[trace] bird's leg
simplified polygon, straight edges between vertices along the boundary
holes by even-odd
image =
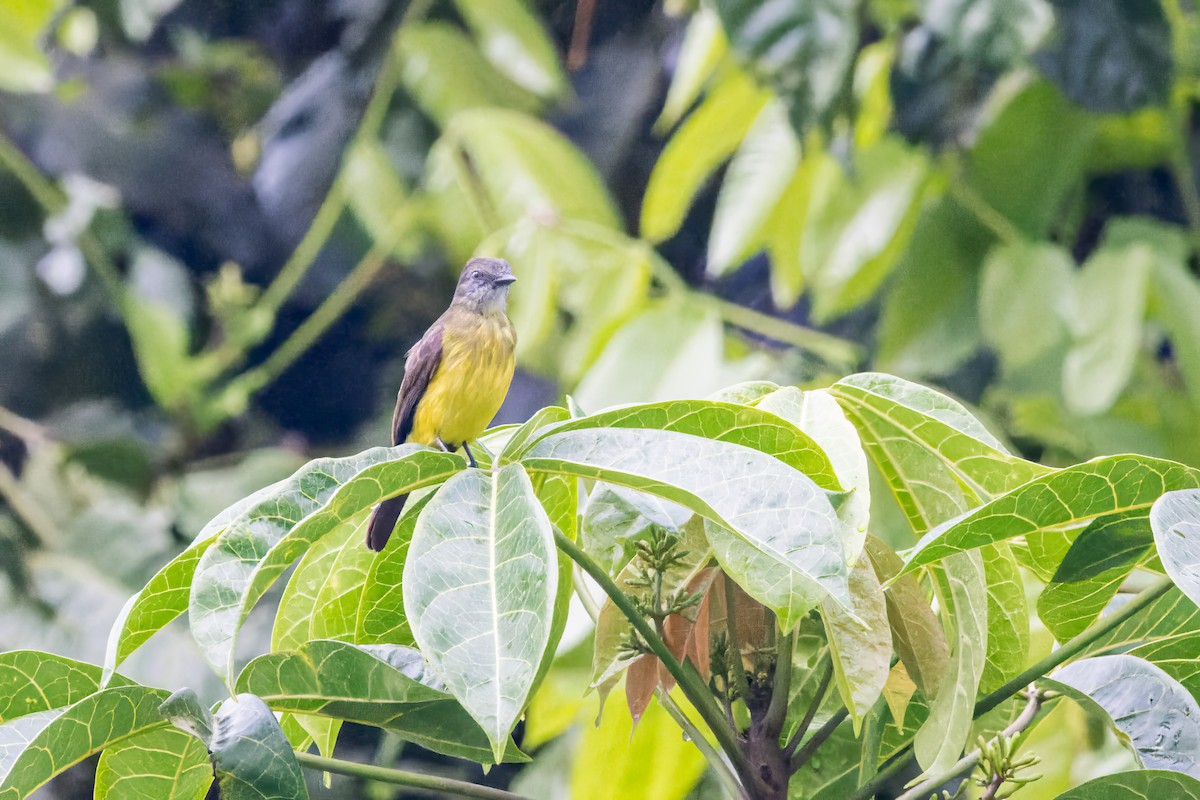
[[[454,452],[454,448],[449,446],[439,437],[435,437],[436,444],[439,446],[442,451],[447,453]]]
[[[470,466],[474,468],[478,468],[478,465],[469,447],[465,441],[462,445],[468,460]]]

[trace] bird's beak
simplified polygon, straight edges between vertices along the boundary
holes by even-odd
[[[514,276],[502,276],[504,277],[499,277],[494,280],[494,283],[499,286],[506,286],[516,282],[517,278]]]

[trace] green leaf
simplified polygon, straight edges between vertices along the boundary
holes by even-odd
[[[428,666],[415,649],[398,646],[356,646],[341,642],[317,640],[291,651],[260,656],[249,663],[238,677],[237,691],[257,694],[275,710],[352,721],[393,731],[403,738],[433,751],[485,763],[491,759],[492,749],[478,725],[429,672]],[[525,760],[516,747],[508,747],[509,760]]]
[[[59,8],[64,5],[64,0],[25,0],[5,8],[5,25],[0,30],[0,89],[15,92],[46,92],[54,87],[54,77],[50,62],[40,46],[39,39]]]
[[[582,542],[585,552],[611,575],[619,573],[633,556],[636,542],[648,540],[655,529],[675,533],[694,515],[688,509],[653,496],[609,484],[598,484],[588,496],[582,516]]]
[[[1167,573],[1181,590],[1195,603],[1200,596],[1200,577],[1197,573],[1196,566],[1200,559],[1200,491],[1193,489],[1165,493],[1156,500],[1150,510],[1150,520],[1159,556]]]
[[[829,601],[822,604],[822,616],[832,659],[836,684],[852,720],[855,736],[859,734],[862,721],[879,698],[889,673],[892,645],[885,599],[876,575],[867,559],[862,559],[850,570],[849,585],[855,616],[849,615]]]
[[[836,172],[838,179],[827,201],[811,211],[801,250],[801,259],[813,298],[813,316],[818,323],[839,317],[870,299],[895,265],[915,229],[928,174],[927,159],[917,150],[910,148],[895,138],[889,138],[857,155],[855,161],[855,175],[851,178]]]
[[[95,800],[204,800],[213,781],[212,767],[205,744],[190,734],[174,728],[160,728],[142,733],[104,750],[97,765],[95,783]]]
[[[649,305],[616,332],[577,388],[577,397],[587,408],[601,408],[633,400],[645,401],[707,396],[722,387],[763,373],[769,362],[762,354],[749,355],[735,362],[727,358],[724,324],[717,309],[690,293],[673,293]]]
[[[317,459],[277,486],[272,495],[262,497],[222,531],[197,565],[189,602],[189,620],[192,632],[208,663],[231,685],[235,676],[234,651],[239,629],[260,596],[311,544],[354,515],[384,498],[440,483],[463,468],[462,458],[417,445],[402,445],[395,448],[376,448],[343,459]]]
[[[167,695],[164,691],[138,686],[118,686],[96,692],[63,709],[37,712],[0,725],[0,800],[20,800],[70,766],[105,748],[143,732],[167,725],[157,710]]]
[[[788,105],[793,126],[802,134],[812,125],[827,121],[846,86],[859,39],[858,18],[854,5],[840,0],[817,0],[798,4],[790,0],[716,0],[715,5],[733,49]]]
[[[309,796],[302,772],[290,744],[273,713],[261,699],[251,694],[240,694],[225,701],[216,712],[213,738],[209,750],[223,800],[308,800]]]
[[[920,3],[922,21],[945,40],[953,52],[976,63],[999,68],[1003,68],[1024,58],[1045,34],[1052,20],[1051,11],[1045,0],[936,0],[925,0]]]
[[[693,104],[727,52],[728,44],[718,17],[711,8],[702,5],[689,19],[662,111],[654,126],[656,132],[664,131],[675,125]]]
[[[1026,365],[1061,343],[1067,336],[1063,305],[1074,290],[1075,264],[1069,252],[1053,244],[1017,242],[999,245],[991,251],[983,267],[978,304],[981,329],[985,342],[998,353],[1006,369],[1012,370]]]
[[[357,615],[355,641],[360,644],[415,645],[403,602],[402,575],[417,518],[433,496],[432,492],[418,498],[410,499],[385,549],[374,558],[364,579]]]
[[[780,398],[778,408],[786,413],[778,413],[772,408],[753,407],[714,400],[679,400],[623,406],[565,422],[542,431],[523,451],[522,455],[549,437],[566,432],[604,428],[621,429],[645,429],[681,433],[742,446],[771,455],[807,476],[827,491],[840,492],[842,488],[828,457],[815,437],[799,428],[796,420],[804,418],[804,410],[785,404],[784,398]]]
[[[1200,632],[1193,631],[1151,641],[1129,650],[1128,654],[1145,660],[1160,668],[1176,681],[1195,698],[1200,696],[1200,660],[1195,656],[1200,650]]]
[[[978,553],[966,552],[947,558],[943,566],[947,593],[941,599],[951,607],[955,633],[951,640],[953,648],[948,670],[930,706],[929,716],[916,733],[913,744],[918,762],[926,773],[939,772],[957,761],[970,735],[975,699],[986,662],[987,608],[986,576],[982,559]]]
[[[426,187],[439,236],[457,262],[465,261],[485,236],[527,218],[587,222],[619,231],[620,219],[599,175],[587,158],[562,135],[541,121],[513,111],[492,108],[458,112],[428,154]]]
[[[719,276],[729,272],[761,248],[764,238],[763,234],[776,206],[784,195],[800,162],[800,143],[787,118],[783,104],[777,98],[764,106],[733,157],[722,183],[709,235],[707,263],[708,274]],[[792,224],[800,224],[800,220],[792,220]]]
[[[344,188],[347,204],[373,241],[395,241],[397,226],[403,223],[399,212],[410,203],[409,193],[383,145],[373,138],[355,137],[346,151],[340,175]]]
[[[669,238],[679,230],[689,209],[706,180],[735,150],[750,130],[756,118],[769,99],[769,94],[757,88],[747,76],[738,72],[729,74],[712,89],[703,102],[671,137],[651,172],[642,204],[640,228],[642,237],[655,244]]]
[[[488,734],[497,764],[502,761],[509,734],[524,709],[549,642],[557,592],[557,552],[549,519],[537,499],[528,475],[520,464],[510,464],[492,475],[472,470],[450,479],[436,494],[417,521],[404,570],[404,603],[416,642],[446,682],[447,687]]]
[[[987,592],[987,616],[988,624],[985,668],[980,685],[980,691],[989,692],[998,688],[1017,676],[1026,665],[1030,644],[1030,622],[1024,584],[1017,562],[1007,544],[997,544],[980,550],[984,563]]]
[[[803,392],[793,387],[786,387],[767,395],[757,402],[755,408],[775,414],[791,422],[812,438],[827,456],[838,482],[847,494],[837,507],[837,515],[843,523],[843,551],[847,563],[854,563],[861,554],[870,518],[870,492],[867,459],[862,443],[854,427],[831,394],[824,390]]]
[[[1142,324],[1145,315],[1149,280],[1154,266],[1155,252],[1147,246],[1111,246],[1106,243],[1092,255],[1077,276],[1076,303],[1065,311],[1071,334],[1072,344],[1063,364],[1063,393],[1067,409],[1079,415],[1096,415],[1110,409],[1132,376],[1136,358],[1142,344]]]
[[[1092,111],[1107,113],[1126,113],[1150,104],[1167,103],[1174,71],[1172,57],[1172,31],[1160,3],[1137,0],[1052,0],[1057,20],[1055,36],[1034,58],[1043,73],[1075,102]]]
[[[194,690],[185,688],[173,693],[159,706],[160,715],[178,729],[194,737],[208,747],[211,743],[215,723],[211,710],[203,704]]]
[[[642,429],[596,429],[554,433],[538,442],[523,459],[527,469],[591,478],[644,491],[686,507],[716,524],[708,530],[715,554],[724,569],[754,598],[775,610],[785,631],[827,595],[845,608],[851,608],[838,520],[827,496],[813,481],[775,458],[746,447],[670,431]]]
[[[454,26],[440,21],[403,25],[398,31],[395,57],[399,59],[402,82],[417,104],[444,128],[457,113],[465,110],[497,106],[531,112],[536,111],[540,105],[537,96],[511,81],[489,62],[470,39]]]
[[[0,724],[25,715],[68,706],[96,692],[100,686],[101,671],[98,667],[53,654],[30,650],[19,650],[0,653]],[[119,676],[115,682],[120,685],[128,682]]]
[[[455,5],[474,34],[485,56],[497,70],[518,85],[542,98],[555,98],[562,93],[566,85],[566,78],[561,69],[555,47],[538,19],[521,0],[455,0]]]
[[[565,408],[558,406],[549,406],[541,409],[532,415],[509,436],[496,460],[499,465],[504,465],[520,458],[520,454],[526,450],[529,446],[546,428],[566,421],[571,418],[570,412]]]
[[[1156,640],[1179,636],[1200,630],[1200,608],[1176,588],[1171,588],[1162,596],[1149,605],[1143,612],[1121,623],[1113,630],[1093,642],[1081,655],[1109,652],[1121,652]]]
[[[918,544],[905,566],[906,573],[954,553],[1023,536],[1080,526],[1099,516],[1136,511],[1147,508],[1164,493],[1175,489],[1200,487],[1200,472],[1174,462],[1140,456],[1112,456],[1096,459],[1037,478],[985,505],[928,533]]]
[[[925,593],[914,576],[908,575],[892,580],[903,566],[903,561],[885,543],[870,535],[866,541],[866,549],[880,581],[891,583],[885,591],[888,619],[896,651],[912,680],[925,696],[934,697],[949,666],[949,649],[943,629],[931,607]]]
[[[1116,594],[1122,582],[1148,553],[1153,540],[1145,512],[1097,518],[1075,538],[1049,583],[1038,598],[1038,616],[1059,642],[1065,642],[1087,629],[1099,616]]]
[[[684,800],[705,770],[705,762],[698,749],[680,735],[679,727],[659,704],[653,702],[646,709],[635,728],[629,712],[623,704],[610,706],[595,725],[585,725],[581,740],[571,760],[569,794],[572,800],[641,800],[648,797],[657,800]]]
[[[1054,800],[1145,800],[1149,798],[1170,798],[1174,800],[1200,800],[1200,781],[1178,772],[1163,770],[1140,770],[1114,774],[1094,779],[1058,795]]]
[[[936,525],[1047,472],[1048,468],[1010,455],[995,437],[959,403],[931,389],[895,377],[876,373],[864,373],[844,378],[828,390],[838,399],[896,498],[915,533],[921,534]]]
[[[1167,769],[1195,776],[1200,775],[1200,707],[1192,696],[1163,670],[1137,657],[1122,654],[1097,657],[1074,662],[1056,672],[1052,679],[1042,679],[1046,686],[1068,695],[1091,713],[1098,714],[1118,732],[1137,757],[1140,764],[1150,769]]]

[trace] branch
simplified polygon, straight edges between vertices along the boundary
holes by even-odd
[[[442,777],[319,756],[295,750],[295,756],[300,765],[305,768],[409,787],[416,791],[427,794],[447,794],[489,800],[530,800],[524,796],[507,791]]]
[[[977,748],[969,753],[945,771],[929,777],[899,796],[895,800],[923,800],[935,792],[941,786],[974,768],[983,753]],[[1025,708],[1015,721],[1002,731],[1001,736],[1011,737],[1025,730],[1037,716],[1044,698],[1034,685],[1028,687],[1028,700]]]
[[[1078,654],[1126,621],[1139,613],[1174,586],[1170,579],[1164,577],[1149,587],[1093,628],[1080,634],[1059,648],[1015,678],[979,701],[974,710],[975,719],[986,713],[1056,667]],[[845,800],[867,800],[879,792],[881,788],[909,767],[914,760],[911,743],[869,781]]]
[[[825,666],[814,697],[809,708],[791,739],[784,748],[784,755],[790,759],[795,752],[816,715],[821,705],[833,675],[833,666],[827,650],[823,651],[821,658],[816,665],[819,669],[823,662]]]
[[[751,704],[749,687],[742,658],[741,649],[742,642],[738,636],[735,611],[735,603],[736,595],[732,580],[726,575],[721,575],[722,579],[726,610],[726,626],[728,637],[728,647],[729,661],[728,666],[733,672],[732,679],[743,702],[749,710]]]
[[[622,613],[626,616],[642,638],[675,679],[681,689],[709,727],[740,775],[748,775],[749,765],[741,749],[735,733],[725,722],[722,714],[710,692],[694,669],[689,670],[676,659],[653,628],[637,610],[631,598],[622,591],[608,574],[600,567],[574,542],[556,529],[554,535],[557,546],[596,581]]]
[[[843,706],[828,719],[799,750],[789,761],[789,773],[794,774],[807,763],[824,742],[828,739],[848,716],[849,712],[847,708]]]
[[[777,654],[773,680],[771,698],[764,721],[766,727],[777,740],[785,724],[789,698],[791,673],[791,660],[793,645],[793,636],[790,632],[781,637],[777,636]]]

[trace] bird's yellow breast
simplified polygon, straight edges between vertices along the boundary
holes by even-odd
[[[505,399],[514,371],[515,331],[503,313],[487,314],[463,312],[448,314],[444,319],[441,361],[416,409],[413,428],[408,440],[431,445],[439,438],[447,444],[457,446],[476,439],[484,432]]]

